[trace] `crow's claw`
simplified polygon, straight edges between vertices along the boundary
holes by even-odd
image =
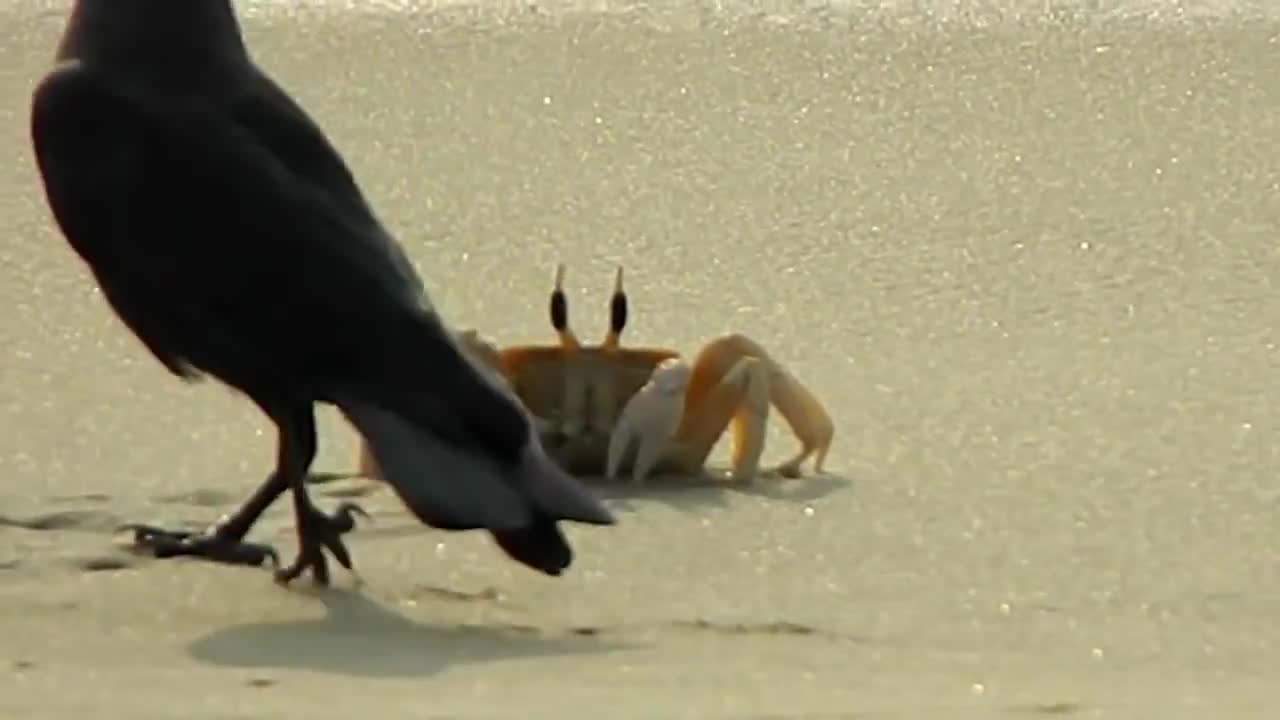
[[[134,531],[134,547],[145,549],[158,558],[189,556],[226,564],[254,566],[261,566],[269,559],[274,567],[280,566],[278,553],[271,545],[244,542],[239,539],[221,536],[216,530],[210,533],[170,530],[142,524],[128,524],[120,529]]]

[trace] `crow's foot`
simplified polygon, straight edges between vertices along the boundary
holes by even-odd
[[[244,542],[243,537],[225,530],[225,526],[217,526],[203,533],[170,530],[142,524],[129,524],[121,529],[134,531],[134,547],[148,550],[156,557],[161,559],[184,556],[195,557],[215,562],[237,565],[260,566],[270,559],[274,567],[279,567],[279,556],[271,545]]]
[[[332,515],[326,515],[308,502],[300,507],[296,515],[299,550],[298,556],[290,566],[278,569],[275,574],[276,580],[286,585],[310,568],[315,583],[322,586],[329,585],[329,569],[322,550],[327,549],[346,570],[354,572],[350,555],[341,537],[355,528],[355,515],[368,516],[360,506],[350,502],[341,503]]]

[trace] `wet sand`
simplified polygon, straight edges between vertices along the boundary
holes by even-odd
[[[546,580],[508,562],[484,535],[448,535],[419,528],[389,495],[353,478],[317,486],[324,503],[357,496],[376,516],[350,539],[363,586],[339,572],[334,591],[282,590],[262,571],[140,559],[119,548],[111,529],[124,520],[203,525],[232,508],[269,469],[274,435],[250,405],[213,384],[188,387],[167,376],[110,314],[83,268],[50,224],[25,135],[30,90],[46,66],[65,8],[10,2],[0,8],[0,157],[0,365],[0,716],[19,718],[315,718],[679,718],[1269,718],[1279,652],[1276,278],[1280,276],[1280,24],[1248,5],[1185,4],[1183,15],[1103,2],[1073,14],[1066,4],[975,3],[932,20],[910,11],[769,4],[434,7],[373,11],[241,4],[251,47],[325,126],[453,319],[505,343],[550,341],[545,299],[555,261],[568,262],[572,314],[580,336],[603,335],[613,266],[626,265],[634,308],[627,340],[693,352],[716,333],[743,331],[766,345],[824,400],[838,426],[826,476],[742,488],[681,483],[642,490],[601,487],[622,524],[572,532],[579,559],[566,577]],[[349,429],[325,413],[319,472],[352,471],[355,445]],[[253,534],[294,553],[288,504],[280,503]],[[771,429],[767,461],[791,455],[793,442],[781,424]]]

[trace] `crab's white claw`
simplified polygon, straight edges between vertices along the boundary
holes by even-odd
[[[607,452],[606,475],[607,479],[612,480],[616,478],[621,461],[633,438],[633,431],[625,415],[619,418],[611,434]]]
[[[658,365],[648,382],[626,404],[611,434],[607,458],[607,476],[611,479],[615,478],[624,455],[634,440],[638,445],[632,473],[633,482],[641,484],[662,458],[678,430],[683,417],[684,394],[692,371],[687,364],[677,359],[669,359]]]

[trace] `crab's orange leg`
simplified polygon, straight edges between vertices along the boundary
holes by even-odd
[[[734,352],[761,359],[768,378],[769,399],[772,405],[783,417],[801,445],[799,453],[780,465],[776,471],[786,477],[799,477],[800,465],[812,455],[815,459],[814,471],[821,472],[834,435],[834,425],[827,411],[814,395],[791,373],[758,343],[746,336],[735,333],[719,340]]]
[[[732,426],[731,451],[734,479],[749,480],[758,470],[759,459],[764,447],[764,436],[769,410],[768,375],[762,361],[738,347],[727,336],[710,342],[695,358],[686,394],[682,422],[676,438],[679,457],[672,458],[686,471],[701,467],[723,433]]]
[[[703,463],[725,429],[731,429],[731,457],[735,479],[745,480],[757,473],[764,443],[770,404],[778,410],[802,444],[800,453],[781,465],[777,472],[790,477],[798,476],[800,464],[816,453],[815,469],[820,472],[834,434],[832,420],[816,397],[768,354],[760,344],[741,334],[729,334],[713,340],[697,356],[687,392],[683,423],[678,436],[688,462]]]
[[[799,453],[780,465],[776,470],[785,477],[797,477],[801,474],[800,465],[812,455],[814,459],[814,471],[821,473],[834,436],[834,425],[827,411],[811,392],[783,367],[771,362],[770,385],[770,398],[774,406],[784,418],[801,445]]]
[[[791,373],[768,353],[759,343],[741,334],[733,334],[717,339],[712,345],[719,344],[719,350],[731,357],[742,356],[759,358],[762,362],[762,370],[767,373],[769,400],[782,416],[802,446],[799,453],[779,466],[776,471],[787,477],[799,477],[800,465],[812,455],[815,459],[815,472],[821,472],[834,435],[834,425],[827,411],[814,395]]]

